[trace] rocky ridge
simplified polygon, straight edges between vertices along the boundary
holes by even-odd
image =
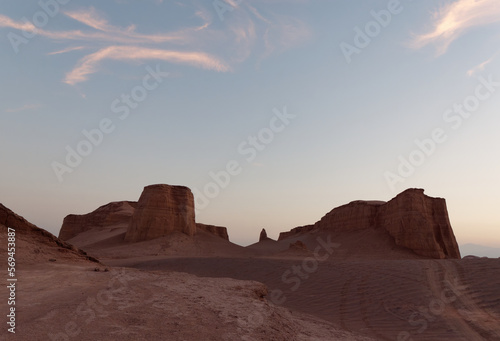
[[[8,228],[15,229],[16,262],[26,264],[42,261],[49,261],[54,262],[60,260],[70,260],[98,262],[97,260],[78,248],[56,237],[49,232],[36,226],[6,207],[0,203],[0,222],[1,238],[2,242],[0,247],[0,251],[7,253],[7,237]]]
[[[58,237],[64,240],[68,240],[81,233],[93,228],[105,228],[120,224],[128,224],[130,221],[137,205],[137,202],[127,201],[122,201],[118,202],[112,202],[102,206],[93,211],[93,212],[82,215],[71,214],[65,217]]]
[[[372,228],[378,228],[386,230],[394,239],[396,245],[405,247],[422,256],[438,259],[451,258],[460,258],[460,252],[449,219],[445,199],[426,196],[423,189],[407,189],[388,202],[374,201],[355,201],[332,210],[314,224],[298,227],[286,232],[281,233],[278,240],[289,238],[313,230],[325,230],[339,232],[357,231]]]
[[[196,224],[197,229],[205,231],[211,233],[224,239],[228,241],[229,241],[229,237],[228,235],[227,228],[225,227],[212,225],[197,223]]]

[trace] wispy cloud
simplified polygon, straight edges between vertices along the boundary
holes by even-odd
[[[108,32],[113,31],[117,31],[115,27],[111,26],[106,19],[104,19],[100,13],[98,13],[96,9],[92,7],[77,11],[68,11],[64,12],[65,15],[88,26],[101,31]]]
[[[458,38],[468,30],[474,27],[500,22],[500,8],[498,0],[458,0],[447,5],[433,14],[434,19],[433,28],[429,33],[417,35],[411,43],[411,46],[415,48],[421,48],[431,43],[436,43],[438,55],[445,53],[451,43]]]
[[[82,46],[77,46],[75,47],[70,47],[60,50],[48,53],[47,55],[53,55],[62,54],[78,50],[84,49],[86,47]]]
[[[89,32],[73,31],[68,32],[68,39],[88,38],[93,39],[98,39],[115,42],[132,44],[137,43],[152,43],[175,42],[182,42],[189,32],[195,31],[199,28],[186,29],[171,33],[157,34],[141,34],[136,32],[136,25],[131,25],[125,28],[119,27],[109,24],[108,20],[104,18],[102,14],[92,7],[82,9],[75,11],[68,11],[64,12],[65,15],[89,27],[102,32],[102,33],[87,34]]]
[[[468,76],[472,76],[475,74],[484,70],[486,66],[494,60],[495,56],[493,56],[487,60],[475,66],[466,72]]]
[[[18,30],[22,30],[30,32],[34,31],[36,28],[34,25],[28,22],[20,22],[13,20],[10,18],[4,15],[0,14],[0,27],[6,27],[13,28]]]
[[[132,46],[111,46],[100,50],[81,59],[73,70],[66,75],[65,82],[72,85],[87,80],[89,75],[96,72],[100,62],[107,59],[116,60],[127,61],[154,59],[183,64],[219,71],[228,71],[231,69],[225,63],[205,53],[195,52],[188,52],[172,51]]]
[[[5,112],[10,113],[15,113],[24,111],[37,109],[41,107],[43,105],[39,104],[26,104],[22,106],[15,108],[9,108],[5,109]]]
[[[234,8],[238,8],[241,1],[241,0],[240,1],[234,0],[225,0],[226,4],[227,3]]]
[[[1,14],[0,15],[0,27],[11,28],[28,32],[33,32],[40,36],[59,41],[66,40],[77,40],[81,41],[94,42],[98,41],[103,42],[126,43],[132,44],[137,43],[158,43],[174,41],[182,42],[184,32],[179,32],[172,34],[162,34],[148,35],[138,34],[134,32],[134,27],[132,26],[126,29],[114,28],[112,30],[104,32],[90,32],[78,30],[58,31],[49,31],[39,28],[27,22],[16,21]]]
[[[79,60],[72,70],[67,72],[63,82],[72,85],[87,81],[91,74],[98,72],[102,66],[102,62],[107,60],[124,61],[160,60],[220,72],[232,71],[235,65],[246,60],[255,53],[259,62],[273,53],[297,46],[311,34],[304,23],[291,17],[276,15],[271,12],[263,14],[247,2],[231,0],[230,4],[235,10],[226,13],[227,17],[223,24],[219,22],[213,23],[214,11],[212,7],[197,1],[193,3],[175,3],[185,9],[191,8],[195,18],[199,19],[199,25],[180,28],[172,31],[147,34],[138,32],[136,25],[121,27],[111,24],[104,14],[93,7],[61,12],[67,17],[82,25],[82,29],[61,30],[57,31],[37,28],[28,22],[17,21],[0,14],[0,26],[23,31],[35,32],[39,36],[61,43],[70,42],[72,46],[67,46],[47,54],[56,55],[78,50],[88,49],[92,51]]]

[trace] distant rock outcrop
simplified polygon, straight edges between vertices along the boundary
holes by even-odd
[[[307,247],[302,241],[298,240],[296,242],[292,243],[290,243],[289,248],[291,250],[295,250],[308,251],[308,249]]]
[[[386,203],[384,202],[362,201],[352,201],[354,202],[336,208],[325,215],[320,221],[315,224],[315,227],[320,228],[326,228],[338,231],[356,231],[372,227],[376,225],[376,220],[375,222],[378,207]]]
[[[282,232],[279,235],[278,241],[302,234],[312,230],[316,227],[314,224],[310,225],[301,226],[291,229],[290,231]]]
[[[396,245],[405,247],[422,256],[439,259],[450,258],[460,258],[460,252],[448,216],[445,199],[439,198],[432,198],[425,195],[423,189],[408,189],[387,203],[378,201],[355,201],[334,209],[328,213],[319,221],[315,224],[296,228],[280,234],[279,241],[315,229],[343,232],[354,231],[370,228],[383,228],[394,238]]]
[[[259,238],[259,242],[261,242],[261,241],[269,239],[267,236],[267,233],[265,229],[263,228],[260,234]]]
[[[141,195],[125,236],[126,241],[134,242],[153,239],[163,236],[176,231],[192,236],[196,233],[196,229],[194,205],[194,198],[190,189],[183,186],[173,186],[162,184],[158,184],[145,187]]]
[[[126,224],[128,225],[134,212],[137,202],[123,201],[118,202],[112,202],[102,206],[90,213],[82,215],[71,214],[65,217],[59,235],[62,240],[68,240],[81,233],[93,228],[103,228],[121,224]]]
[[[198,223],[196,223],[196,227],[201,230],[211,233],[217,236],[229,241],[228,233],[226,227],[210,225]]]

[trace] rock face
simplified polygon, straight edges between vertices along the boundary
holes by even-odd
[[[101,228],[121,224],[129,224],[137,204],[136,202],[124,201],[114,202],[102,206],[90,213],[82,215],[71,214],[65,217],[58,237],[63,240],[68,240],[81,233],[93,228]]]
[[[196,228],[194,206],[194,198],[190,189],[183,186],[173,186],[162,184],[145,186],[141,195],[125,236],[125,241],[134,242],[148,240],[160,237],[176,231],[192,236],[196,233]]]
[[[99,263],[96,259],[87,255],[85,252],[70,244],[56,237],[48,231],[44,230],[29,222],[0,203],[0,238],[3,244],[7,247],[7,236],[8,228],[14,228],[16,237],[16,261],[24,263],[28,263],[45,260],[44,261],[64,259],[89,261]]]
[[[201,230],[211,233],[217,236],[229,241],[228,233],[226,227],[210,225],[198,223],[196,223],[196,227]]]
[[[263,241],[264,240],[268,239],[266,230],[263,228],[260,234],[259,238],[259,242]]]
[[[315,224],[311,224],[313,225],[309,225],[301,226],[297,227],[285,232],[281,232],[278,238],[278,241],[299,235],[315,229]]]
[[[108,228],[123,227],[127,228],[126,241],[139,241],[151,239],[162,236],[174,231],[179,231],[193,236],[198,229],[208,232],[229,241],[228,233],[226,227],[195,223],[194,212],[194,201],[193,196],[189,188],[181,186],[159,185],[153,185],[145,187],[139,202],[127,201],[113,202],[102,206],[90,213],[82,215],[71,214],[65,217],[59,235],[61,239],[68,240],[83,232],[94,229],[101,230]]]
[[[359,201],[355,201],[339,207],[326,214],[320,221],[315,224],[315,227],[322,228],[328,228],[333,229],[336,231],[355,231],[364,229],[375,226],[376,223],[375,218],[377,214],[377,208],[385,203],[383,202]]]
[[[280,234],[279,240],[281,240],[316,229],[340,232],[356,231],[371,228],[380,228],[385,230],[393,237],[396,244],[405,247],[422,256],[439,259],[450,258],[460,258],[460,252],[449,219],[445,200],[441,198],[432,198],[425,195],[423,189],[408,189],[387,203],[379,201],[355,201],[334,209],[313,225],[302,226]]]
[[[432,198],[424,195],[424,189],[411,189],[400,194],[386,204],[380,207],[377,217],[376,225],[385,228],[395,240],[396,244],[406,247],[423,256],[440,259],[447,258],[460,258],[460,252],[449,219],[445,199],[439,198]]]

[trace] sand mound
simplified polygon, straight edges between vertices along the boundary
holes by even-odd
[[[150,240],[133,243],[129,243],[123,240],[126,232],[126,226],[112,231],[103,231],[89,230],[68,241],[82,248],[89,254],[94,256],[105,262],[111,259],[125,259],[151,257],[230,257],[251,256],[252,252],[240,246],[230,242],[212,233],[201,229],[192,237],[180,232],[174,232],[168,235]],[[91,239],[92,243],[87,242]]]
[[[20,340],[171,340],[211,340],[215,341],[254,340],[300,341],[321,340],[372,340],[347,332],[339,331],[332,324],[314,317],[299,313],[292,313],[286,309],[269,303],[264,297],[267,291],[266,287],[257,282],[228,279],[199,278],[193,275],[171,272],[147,272],[130,269],[113,269],[108,272],[96,272],[78,268],[50,268],[34,269],[24,274],[20,280],[26,284],[18,290],[19,306],[24,308],[17,324],[22,327],[15,337]]]
[[[61,240],[50,233],[32,224],[0,203],[0,254],[7,254],[7,232],[9,227],[15,229],[15,247],[16,251],[15,258],[17,263],[22,265],[26,264],[41,263],[50,261],[55,262],[87,262],[95,264],[98,261],[92,257],[88,256],[85,252],[70,244]]]
[[[367,335],[378,340],[500,340],[500,291],[500,259],[446,260],[370,260],[331,261],[327,259],[315,263],[310,256],[299,259],[239,258],[183,258],[146,261],[133,265],[139,269],[161,271],[184,271],[201,276],[255,280],[265,284],[269,291],[268,300],[279,305],[326,320],[345,330]],[[322,250],[321,256],[327,254]]]

